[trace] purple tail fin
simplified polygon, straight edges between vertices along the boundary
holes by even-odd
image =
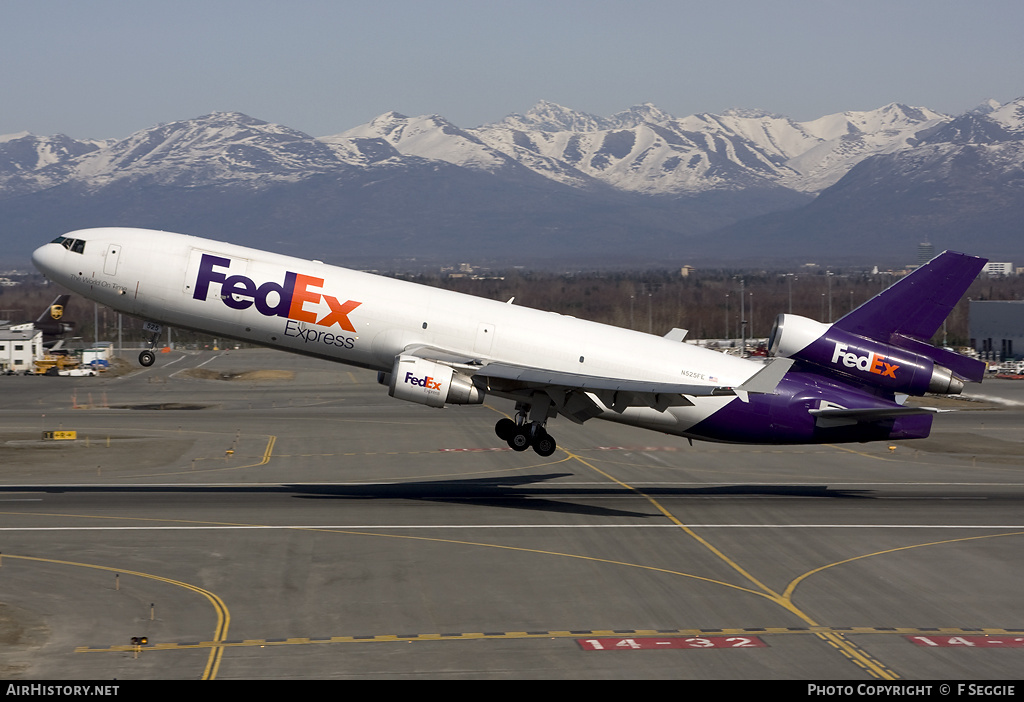
[[[897,335],[925,342],[933,336],[985,264],[987,259],[947,251],[942,253],[895,284],[837,321],[835,326],[849,332],[888,343],[892,342],[891,336]]]
[[[978,382],[984,374],[984,364],[941,349],[935,348],[926,343],[936,332],[986,263],[987,259],[955,252],[945,251],[892,286],[837,321],[834,326],[842,330],[928,356],[962,377]]]

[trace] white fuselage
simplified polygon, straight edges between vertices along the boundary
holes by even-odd
[[[556,314],[197,237],[139,229],[109,228],[71,232],[65,236],[85,243],[80,253],[60,245],[46,245],[35,252],[34,261],[49,277],[74,292],[119,311],[148,320],[371,369],[390,371],[397,356],[411,347],[424,346],[462,353],[479,359],[591,376],[714,386],[738,386],[760,369],[760,364],[664,338]],[[737,398],[730,396],[693,398],[693,405],[660,411],[646,407],[604,412],[601,417],[684,436],[690,427]]]

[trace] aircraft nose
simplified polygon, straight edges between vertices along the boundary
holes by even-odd
[[[58,264],[64,251],[60,245],[49,243],[36,249],[31,256],[34,266],[47,277],[52,279],[58,270]]]

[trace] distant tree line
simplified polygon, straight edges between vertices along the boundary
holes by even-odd
[[[733,270],[696,271],[685,277],[676,271],[589,272],[570,275],[515,271],[494,274],[496,279],[445,278],[419,275],[412,280],[502,301],[515,297],[515,304],[547,310],[613,325],[661,335],[674,327],[688,329],[687,338],[739,338],[743,333],[742,323],[745,318],[747,338],[767,337],[778,314],[791,313],[824,322],[835,321],[893,284],[900,276],[896,274],[838,270],[810,269],[794,273]],[[977,279],[946,321],[946,342],[951,345],[968,344],[968,300],[1024,300],[1024,276]],[[941,330],[933,341],[943,343]]]
[[[790,312],[824,322],[835,321],[899,279],[896,274],[838,270],[808,269],[794,273],[734,270],[698,270],[683,278],[678,270],[626,271],[603,271],[562,274],[515,270],[489,271],[486,278],[454,277],[438,274],[401,274],[394,277],[505,302],[514,296],[516,304],[660,335],[675,327],[689,330],[687,338],[740,338],[745,318],[747,338],[767,337],[778,313]],[[952,346],[968,344],[968,300],[1024,300],[1024,276],[978,278],[947,320],[945,341]],[[33,320],[64,290],[36,279],[14,287],[0,288],[0,318],[18,322]],[[63,317],[77,323],[75,335],[87,342],[98,340],[117,341],[118,313],[73,295]],[[122,337],[126,343],[146,339],[139,320],[122,316]],[[212,343],[213,337],[177,329],[172,332],[173,341],[204,345]],[[932,341],[943,343],[941,330]]]

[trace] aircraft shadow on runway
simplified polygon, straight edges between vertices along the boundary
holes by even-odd
[[[142,486],[113,485],[35,486],[5,487],[6,492],[14,490],[56,493],[128,493],[133,494],[178,493],[208,494],[271,493],[288,494],[299,499],[344,500],[411,500],[594,516],[640,518],[663,518],[663,514],[655,510],[647,512],[610,508],[586,502],[606,498],[642,497],[661,498],[767,497],[790,498],[871,499],[876,493],[870,490],[836,489],[818,485],[723,485],[703,487],[646,487],[641,491],[624,486],[611,485],[607,487],[577,486],[548,482],[574,476],[570,472],[527,475],[429,481],[414,481],[387,483],[250,485]]]
[[[329,485],[317,486],[293,486],[305,493],[296,496],[306,499],[406,499],[599,516],[642,518],[664,518],[659,511],[639,512],[604,507],[572,501],[613,497],[660,497],[755,496],[853,498],[870,497],[869,491],[833,490],[823,486],[718,486],[703,488],[686,488],[670,487],[645,489],[641,492],[624,486],[594,487],[577,487],[555,484],[540,484],[553,479],[573,476],[568,473],[504,477],[346,486]]]

